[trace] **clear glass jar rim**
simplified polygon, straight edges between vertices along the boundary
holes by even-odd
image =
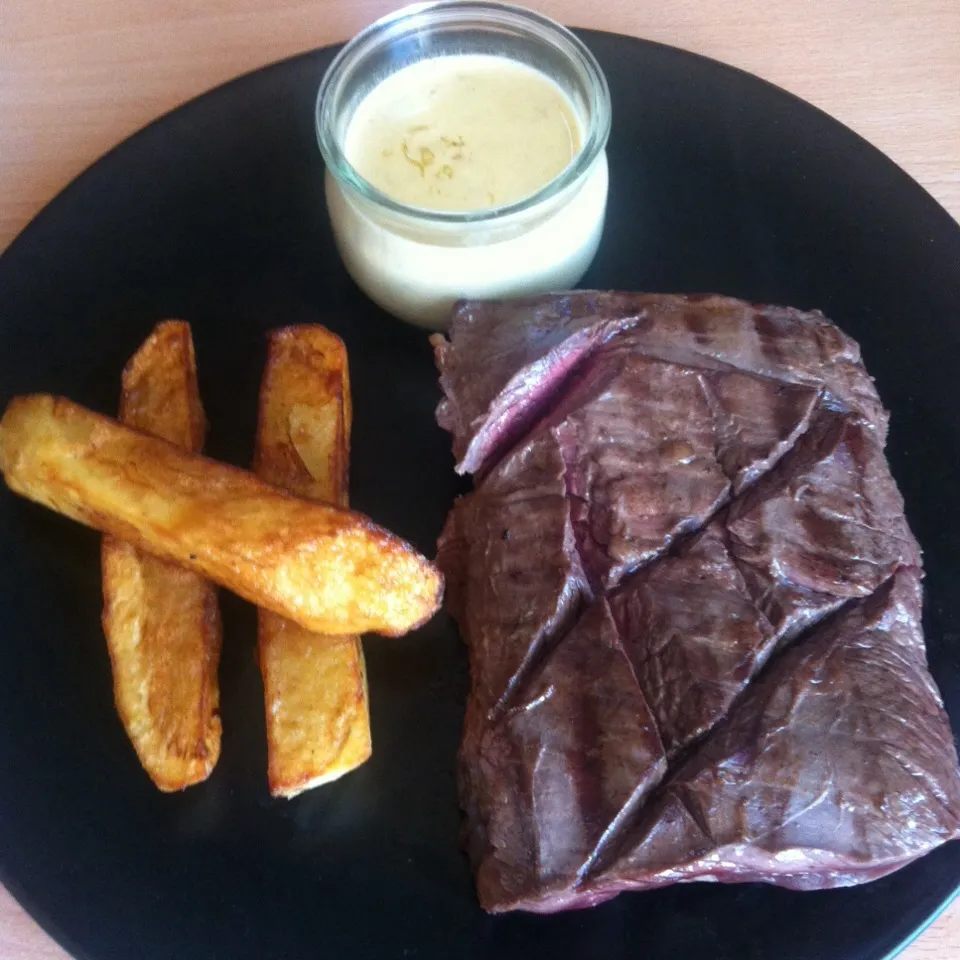
[[[341,182],[372,203],[393,213],[436,224],[484,223],[523,213],[557,196],[579,181],[591,168],[606,146],[611,126],[610,94],[606,79],[594,56],[578,37],[565,27],[550,18],[520,6],[488,0],[438,0],[407,6],[376,21],[348,41],[329,66],[319,88],[315,109],[316,133],[321,153],[328,169]],[[345,68],[350,66],[358,50],[367,48],[370,42],[405,20],[438,15],[448,23],[458,15],[465,18],[488,12],[519,26],[533,25],[561,40],[571,49],[572,57],[591,81],[590,123],[585,141],[579,153],[561,173],[531,195],[509,204],[473,211],[439,211],[407,205],[392,198],[361,176],[347,159],[334,133],[328,92]]]

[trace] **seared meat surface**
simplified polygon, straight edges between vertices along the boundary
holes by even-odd
[[[592,905],[620,892],[697,879],[770,882],[797,889],[818,889],[873,880],[960,834],[960,775],[950,727],[926,663],[921,627],[921,556],[883,452],[888,420],[854,343],[822,315],[722,298],[582,292],[524,301],[465,303],[457,310],[449,337],[434,340],[444,394],[437,420],[451,432],[459,471],[475,473],[476,489],[455,504],[440,541],[438,561],[447,575],[449,602],[468,647],[472,682],[459,765],[465,840],[485,909],[551,911]]]

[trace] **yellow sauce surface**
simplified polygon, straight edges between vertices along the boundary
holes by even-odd
[[[366,179],[393,199],[412,206],[441,211],[470,211],[514,202],[531,195],[562,172],[581,149],[581,127],[573,106],[561,89],[541,72],[501,56],[470,54],[429,59],[401,69],[380,82],[361,102],[348,128],[344,146],[347,160]]]

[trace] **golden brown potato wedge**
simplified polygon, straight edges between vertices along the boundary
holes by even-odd
[[[438,570],[405,542],[357,513],[296,498],[258,480],[254,474],[192,454],[163,440],[138,432],[62,398],[45,395],[14,397],[0,421],[0,470],[14,491],[78,521],[200,573],[262,607],[281,614],[320,634],[351,635],[371,632],[400,636],[434,615],[442,596],[443,580]]]
[[[120,421],[127,426],[161,438],[190,452],[198,453],[202,450],[207,430],[207,424],[199,393],[195,355],[190,325],[182,321],[171,320],[158,323],[124,368],[121,380]]]
[[[262,608],[259,612],[259,657],[265,697],[269,787],[272,795],[288,797],[337,778],[362,764],[372,754],[364,660],[359,637],[335,637],[316,634]],[[348,499],[349,436],[352,417],[346,348],[340,339],[320,326],[297,326],[272,333],[260,397],[255,472],[263,480],[305,498],[346,506]]]
[[[152,556],[115,537],[105,536],[102,549],[103,625],[112,664],[116,708],[144,769],[162,791],[177,791],[207,778],[219,758],[221,735],[217,670],[221,645],[221,628],[216,587],[202,576]],[[196,453],[202,448],[206,425],[197,383],[194,351],[189,324],[170,320],[158,325],[123,370],[120,415],[124,424],[151,433]]]

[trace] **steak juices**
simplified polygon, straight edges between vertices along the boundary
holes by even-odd
[[[551,911],[592,905],[619,893],[688,880],[765,881],[801,890],[858,884],[890,872],[960,834],[960,778],[950,725],[927,667],[921,627],[921,556],[883,452],[888,419],[853,342],[820,313],[753,305],[726,298],[582,292],[514,302],[467,302],[456,310],[449,338],[433,338],[444,393],[437,420],[451,432],[459,470],[476,475],[476,490],[457,501],[440,540],[438,562],[446,574],[450,604],[469,650],[472,683],[459,762],[461,800],[481,904],[487,909]]]

